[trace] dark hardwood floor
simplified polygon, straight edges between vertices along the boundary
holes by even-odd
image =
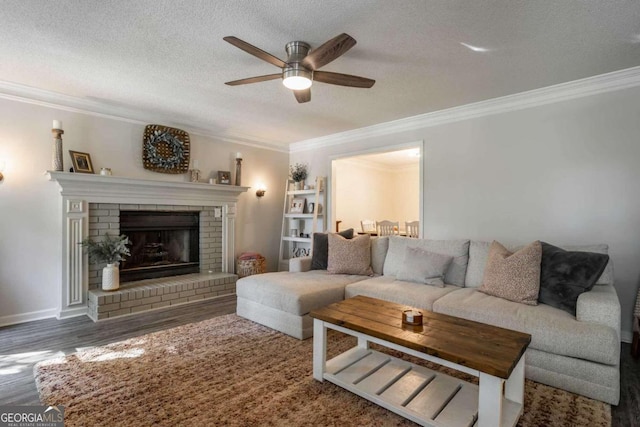
[[[102,345],[181,325],[235,312],[236,301],[235,295],[188,305],[175,307],[139,315],[95,323],[85,316],[62,320],[49,319],[0,328],[0,405],[40,405],[39,399],[32,373],[33,367],[37,362],[58,355],[73,353],[81,348]],[[621,362],[621,400],[618,406],[612,407],[613,427],[640,427],[640,360],[633,359],[630,355],[630,344],[623,344]]]

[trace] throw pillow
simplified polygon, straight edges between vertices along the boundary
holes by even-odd
[[[328,264],[327,271],[332,274],[372,275],[371,260],[370,239],[370,235],[359,235],[352,239],[348,239],[338,234],[328,234]]]
[[[311,270],[326,270],[328,262],[328,240],[327,233],[313,233],[313,245],[311,266]],[[348,239],[352,239],[355,231],[351,228],[337,233]]]
[[[542,241],[542,254],[539,302],[561,309],[575,316],[577,302],[579,295],[592,289],[604,271],[609,259],[609,255],[590,252],[574,251],[567,251]]]
[[[420,248],[407,247],[405,250],[405,256],[401,267],[396,277],[397,280],[414,282],[437,286],[443,288],[445,286],[444,277],[446,271],[453,260],[452,256],[445,255],[424,250]]]
[[[529,305],[536,305],[540,286],[540,268],[542,253],[541,241],[536,241],[513,253],[509,251],[497,241],[493,241],[491,245],[483,279],[483,283],[478,290],[486,294]]]

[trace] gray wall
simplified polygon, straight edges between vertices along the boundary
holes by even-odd
[[[8,100],[0,98],[0,159],[5,161],[5,180],[0,183],[0,324],[50,316],[59,302],[57,298],[62,262],[60,226],[61,222],[61,196],[57,183],[48,181],[43,172],[51,168],[52,119],[63,120],[64,162],[66,171],[71,165],[68,149],[90,153],[95,171],[105,166],[112,168],[114,175],[136,178],[183,182],[188,180],[187,175],[173,175],[156,173],[144,169],[141,162],[143,124],[130,121],[112,119]],[[282,191],[288,170],[288,153],[262,149],[213,140],[207,137],[191,134],[192,158],[196,159],[205,179],[218,170],[235,171],[234,153],[241,151],[244,159],[242,185],[254,187],[240,196],[236,226],[236,252],[257,251],[266,256],[269,270],[275,271],[277,267],[282,205]],[[262,199],[255,197],[255,187],[259,182],[264,183],[268,191]]]
[[[312,174],[329,175],[331,157],[386,146],[424,140],[424,214],[422,220],[426,237],[436,239],[465,238],[487,240],[497,239],[506,243],[525,243],[538,239],[554,244],[608,243],[615,268],[616,286],[623,309],[622,327],[624,340],[630,337],[633,306],[640,280],[640,88],[626,89],[528,108],[381,136],[345,139],[343,134],[338,145],[307,151],[296,151],[304,147],[304,142],[294,145],[291,162],[309,162]]]

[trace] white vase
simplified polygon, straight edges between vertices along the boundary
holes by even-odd
[[[119,289],[119,267],[115,264],[108,264],[103,268],[102,275],[102,289],[106,291],[111,291]]]
[[[304,186],[304,181],[295,181],[294,184],[294,190],[302,190]]]

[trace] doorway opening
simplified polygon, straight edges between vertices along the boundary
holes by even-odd
[[[330,203],[331,221],[331,229],[340,231],[353,228],[355,232],[366,232],[362,227],[362,221],[376,221],[389,220],[398,223],[399,233],[405,232],[405,222],[421,221],[419,235],[423,236],[422,220],[423,216],[423,164],[422,160],[424,143],[420,142],[382,148],[375,151],[367,151],[352,153],[333,158],[331,162],[331,199]]]

